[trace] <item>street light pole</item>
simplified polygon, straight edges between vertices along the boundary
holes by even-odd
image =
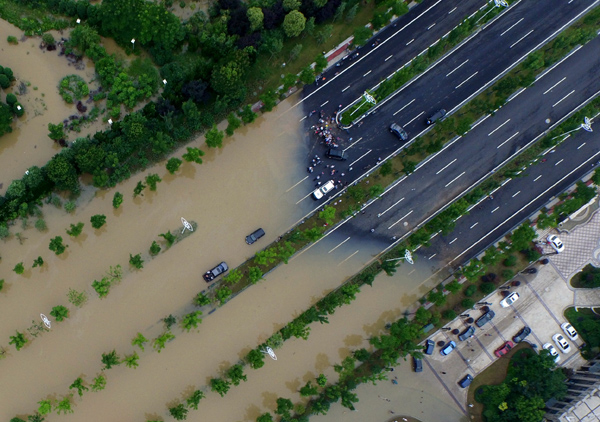
[[[572,130],[564,133],[560,135],[553,137],[552,140],[562,136],[564,136],[576,131],[583,129],[588,132],[593,132],[592,126],[591,128],[592,123],[591,119],[587,117],[584,117],[584,122],[580,124],[580,126],[575,129]]]
[[[132,45],[132,49],[134,49],[135,45],[135,41],[137,40],[133,39],[131,41]]]

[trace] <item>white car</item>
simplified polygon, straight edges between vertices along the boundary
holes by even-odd
[[[560,351],[564,353],[568,353],[570,350],[570,346],[566,339],[560,334],[555,334],[552,338],[555,343],[558,347]]]
[[[561,325],[561,328],[567,336],[568,337],[573,341],[574,341],[578,338],[578,334],[577,332],[571,324],[567,322],[566,322]]]
[[[564,245],[558,236],[554,235],[549,235],[547,239],[548,244],[558,253],[559,253],[563,252],[565,248]]]
[[[543,349],[548,350],[551,356],[555,358],[554,359],[556,363],[559,362],[560,358],[559,354],[558,353],[552,344],[548,343],[547,343],[543,345]]]
[[[332,190],[334,189],[334,182],[331,180],[322,185],[313,192],[313,197],[317,200],[321,199],[321,198]]]
[[[500,304],[501,306],[505,308],[510,306],[516,302],[519,298],[520,297],[518,293],[514,292],[512,293],[501,301]]]

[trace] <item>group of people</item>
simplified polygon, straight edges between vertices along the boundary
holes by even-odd
[[[321,139],[320,143],[325,145],[330,148],[339,148],[339,142],[343,140],[340,137],[336,136],[332,133],[332,129],[335,123],[335,117],[325,117],[323,111],[320,111],[319,120],[317,125],[311,126],[311,130],[314,130],[314,134]],[[309,117],[316,113],[316,110],[313,110],[309,115]]]

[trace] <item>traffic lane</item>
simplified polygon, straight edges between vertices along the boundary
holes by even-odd
[[[600,156],[600,135],[597,130],[591,133],[581,130],[572,134],[564,143],[555,148],[555,152],[544,156],[545,161],[529,167],[520,177],[511,180],[493,194],[493,199],[485,199],[472,209],[469,214],[461,217],[456,223],[456,227],[450,234],[438,236],[432,240],[430,247],[419,250],[418,254],[428,260],[434,253],[440,261],[457,264],[471,259],[513,227],[543,206],[552,198],[559,194],[593,169]]]
[[[472,14],[486,3],[479,0],[470,0],[454,4],[449,1],[432,0],[423,2],[398,19],[381,33],[374,36],[365,46],[358,49],[359,57],[354,60],[344,60],[341,66],[332,68],[324,72],[325,81],[318,85],[314,84],[304,86],[303,93],[304,109],[310,111],[329,100],[332,95],[337,98],[335,102],[346,104],[351,102],[365,90],[371,87],[403,65],[459,24],[465,16]],[[372,44],[378,39],[380,40],[376,46]]]
[[[443,151],[432,158],[381,199],[372,205],[380,218],[375,227],[376,231],[382,226],[389,229],[398,225],[398,217],[410,213],[423,219],[439,208],[439,201],[458,195],[482,177],[489,171],[514,154],[518,149],[548,127],[545,120],[550,112],[557,117],[559,107],[551,106],[561,99],[562,117],[582,101],[573,96],[562,100],[563,94],[571,89],[567,81],[559,90],[556,82],[564,79],[564,69],[570,70],[569,83],[577,83],[583,95],[589,96],[598,90],[598,82],[588,70],[595,68],[600,64],[600,43],[595,40],[548,73],[543,78],[497,112],[494,118],[488,118],[463,138],[446,146]],[[405,232],[412,228],[415,222],[404,221],[398,228],[404,228]],[[540,100],[544,96],[555,99],[549,101]],[[404,233],[398,232],[391,235],[399,237]],[[396,207],[392,212],[388,213],[391,207]],[[420,202],[418,209],[415,202]],[[549,91],[548,86],[555,87]],[[404,197],[406,202],[400,201]]]

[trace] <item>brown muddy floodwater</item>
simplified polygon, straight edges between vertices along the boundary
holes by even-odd
[[[27,112],[13,122],[13,132],[0,137],[0,193],[4,193],[13,179],[20,179],[28,168],[35,165],[42,166],[54,155],[60,151],[61,147],[48,137],[48,123],[58,124],[71,115],[79,114],[74,104],[67,104],[58,93],[59,81],[65,76],[72,74],[79,75],[87,82],[91,89],[95,89],[95,84],[89,84],[95,78],[94,64],[84,58],[85,69],[79,71],[63,56],[58,56],[58,50],[50,51],[40,49],[41,37],[23,37],[23,31],[0,19],[0,61],[0,65],[9,67],[13,70],[16,80],[2,96],[4,102],[6,93],[14,93]],[[69,141],[96,131],[107,125],[99,121],[84,128],[79,134],[72,132],[68,134]],[[7,42],[7,35],[14,35],[20,40],[18,45],[12,45]],[[64,35],[51,31],[57,41],[63,36],[68,37],[66,30]],[[22,83],[27,91],[21,95],[18,88]],[[94,104],[87,104],[89,112]]]
[[[308,200],[295,204],[313,188],[308,182],[291,188],[304,177],[306,152],[298,124],[301,110],[289,109],[294,97],[227,140],[223,149],[207,152],[202,165],[184,164],[178,176],[167,175],[163,162],[107,192],[85,188],[73,215],[47,204],[42,210],[49,229],[42,234],[30,226],[23,229],[21,221],[11,228],[12,237],[1,244],[0,278],[7,280],[0,296],[0,345],[8,350],[8,357],[0,362],[0,420],[33,413],[41,399],[60,399],[68,393],[68,386],[79,376],[89,383],[101,371],[101,354],[115,349],[121,356],[133,353],[131,340],[139,331],[151,340],[163,332],[162,318],[170,314],[180,316],[192,310],[191,298],[206,286],[200,275],[223,259],[234,268],[283,233],[315,204]],[[49,415],[46,421],[124,421],[171,420],[167,410],[198,388],[202,389],[220,373],[370,261],[382,245],[354,239],[333,250],[342,240],[335,233],[305,251],[205,319],[198,330],[187,333],[174,326],[175,338],[159,355],[147,345],[136,370],[120,366],[107,371],[107,389],[73,397],[73,415]],[[276,397],[287,397],[299,402],[298,387],[322,372],[334,379],[333,365],[359,347],[368,347],[368,337],[378,334],[385,324],[401,316],[403,309],[427,291],[420,283],[429,276],[429,269],[418,263],[413,267],[402,265],[394,277],[380,276],[371,288],[366,287],[353,304],[337,311],[328,324],[314,325],[309,340],[289,340],[277,353],[279,361],[268,360],[262,370],[247,369],[248,381],[234,388],[223,398],[209,391],[197,410],[188,415],[190,421],[252,421],[263,412],[274,410]],[[367,415],[370,420],[388,420],[389,409],[381,407],[377,395],[388,394],[396,412],[428,421],[461,421],[461,415],[441,387],[414,377],[405,363],[397,371],[406,371],[406,384],[381,392],[389,384],[359,387],[359,412],[347,412],[337,404],[323,420],[333,421]],[[15,330],[23,331],[58,304],[68,306],[71,316],[64,322],[53,321],[52,331],[34,339],[19,353],[6,343]],[[160,233],[179,228],[181,216],[198,223],[197,232],[151,260],[147,249]],[[125,269],[122,283],[113,287],[107,298],[99,300],[90,285],[117,263]],[[143,197],[132,198],[133,187],[148,173],[156,173],[163,178],[156,192],[145,192]],[[78,310],[66,301],[68,288],[87,291],[90,301]],[[48,250],[49,239],[60,234],[69,246],[66,253],[58,257]],[[261,226],[268,234],[255,245],[245,245],[244,236]],[[106,214],[108,224],[98,231],[91,228],[89,221],[93,214]],[[128,264],[129,254],[139,254],[146,260],[143,270],[134,271]],[[64,230],[80,221],[85,223],[83,235],[71,240]],[[117,190],[126,196],[119,211],[112,210],[112,196]],[[11,269],[22,260],[28,270],[17,276]],[[40,255],[45,261],[43,268],[31,268],[31,263]],[[202,138],[191,144],[202,147]]]

